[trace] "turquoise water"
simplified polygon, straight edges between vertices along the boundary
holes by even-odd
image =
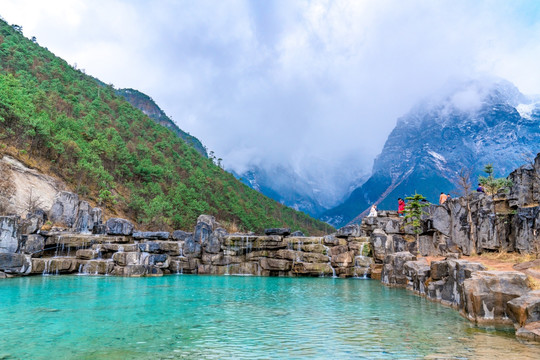
[[[513,337],[513,331],[478,328],[459,316],[456,311],[428,301],[401,289],[385,288],[378,281],[322,278],[288,278],[183,275],[148,278],[69,276],[28,277],[2,280],[0,286],[0,359],[262,359],[364,359],[469,358],[540,359],[539,345],[522,344]]]

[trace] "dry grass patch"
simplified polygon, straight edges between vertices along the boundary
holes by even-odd
[[[540,290],[540,280],[528,275],[527,278],[527,285],[533,290]]]
[[[521,254],[514,252],[499,251],[498,252],[483,253],[478,257],[507,263],[521,263],[535,260],[537,255],[531,254]]]

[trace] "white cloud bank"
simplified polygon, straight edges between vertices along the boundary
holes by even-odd
[[[90,74],[118,87],[132,87],[147,93],[184,129],[198,137],[223,160],[226,166],[241,171],[253,163],[261,165],[282,164],[316,179],[318,174],[336,174],[319,178],[344,189],[349,181],[342,176],[369,171],[374,157],[379,153],[398,116],[408,111],[415,102],[435,91],[449,79],[486,74],[500,76],[514,82],[524,93],[540,93],[540,41],[539,5],[532,1],[362,1],[358,0],[328,1],[189,1],[67,0],[63,1],[1,0],[0,13],[8,22],[22,25],[26,36],[37,36],[38,42]],[[457,101],[468,107],[471,100],[465,95]]]

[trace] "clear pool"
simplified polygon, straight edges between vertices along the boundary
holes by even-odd
[[[404,290],[386,288],[376,281],[366,280],[322,278],[289,278],[180,275],[150,278],[136,278],[69,276],[28,277],[1,280],[0,286],[0,359],[350,359],[449,359],[540,359],[540,346],[516,341],[511,329],[479,328],[462,318],[456,311],[416,296]]]

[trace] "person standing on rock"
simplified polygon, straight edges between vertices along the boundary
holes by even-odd
[[[377,214],[376,205],[373,205],[370,210],[370,211],[368,215],[368,217],[377,217]]]
[[[478,192],[484,193],[484,187],[480,184],[478,184],[478,186],[476,190]]]
[[[441,193],[439,199],[439,204],[441,205],[445,203],[448,197],[447,195],[442,192]]]
[[[404,200],[402,198],[398,198],[398,216],[400,217],[404,216],[405,204]]]

